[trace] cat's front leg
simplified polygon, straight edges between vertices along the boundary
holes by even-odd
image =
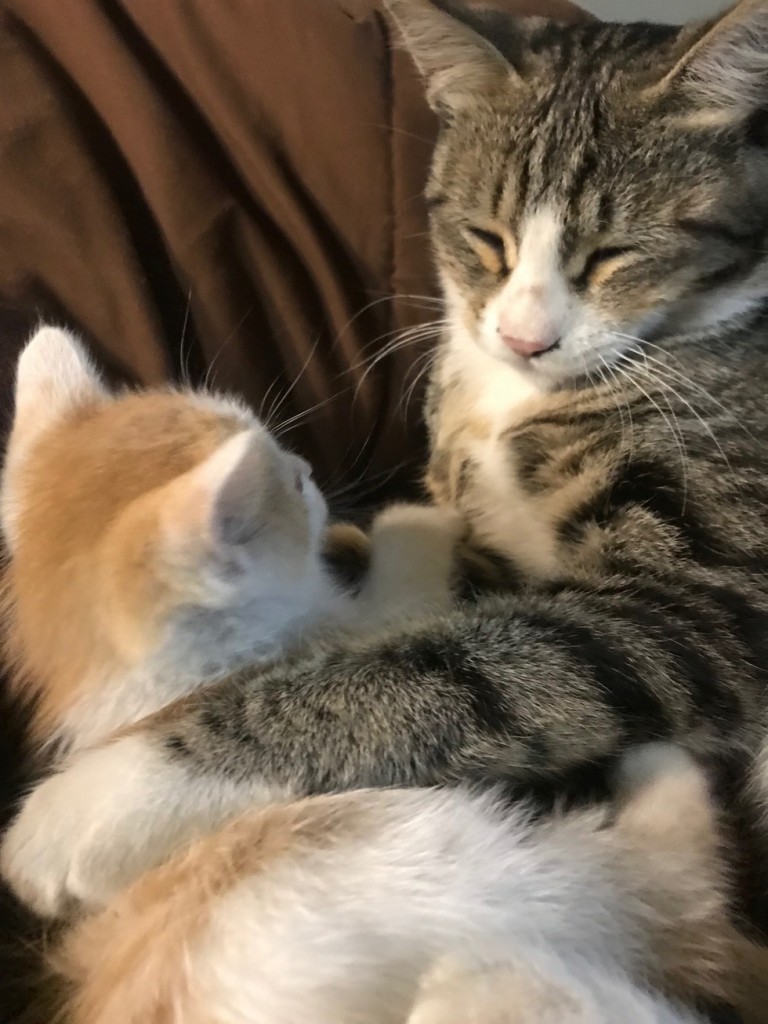
[[[75,756],[69,764],[39,784],[23,804],[0,849],[2,875],[22,901],[44,917],[62,916],[75,907],[94,909],[104,907],[116,892],[191,840],[210,831],[244,808],[281,795],[254,782],[239,782],[217,774],[193,774],[169,758],[148,732],[128,735]]]

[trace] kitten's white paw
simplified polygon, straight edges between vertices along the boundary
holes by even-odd
[[[457,956],[447,956],[440,960],[422,982],[421,991],[406,1024],[518,1024],[515,993],[511,989],[509,979],[496,968],[485,969],[478,964],[471,964]]]
[[[156,861],[155,851],[168,845],[167,806],[162,804],[176,786],[185,787],[184,777],[140,736],[132,736],[77,756],[69,766],[39,784],[25,801],[19,815],[7,833],[0,850],[0,871],[13,890],[23,902],[45,917],[62,916],[76,904],[91,909],[103,907],[116,891]]]
[[[462,519],[453,508],[445,506],[408,504],[395,504],[383,510],[375,519],[372,529],[372,538],[382,543],[405,545],[413,543],[424,543],[425,539],[435,543],[442,542],[453,546],[460,540],[464,529],[464,524]]]
[[[370,617],[375,621],[385,621],[388,615],[407,616],[429,610],[441,610],[450,606],[452,599],[451,585],[455,566],[457,547],[463,532],[463,520],[452,510],[437,506],[395,505],[384,510],[376,519],[371,530],[371,560],[367,582],[362,594],[362,607],[368,607]]]

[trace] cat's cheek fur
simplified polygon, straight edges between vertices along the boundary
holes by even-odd
[[[222,824],[234,813],[270,795],[263,786],[237,784],[221,777],[192,776],[182,765],[171,762],[152,735],[130,735],[78,756],[67,766],[39,785],[29,796],[5,838],[0,853],[2,875],[21,900],[45,917],[58,917],[75,906],[92,910],[105,906],[117,891],[187,842]]]

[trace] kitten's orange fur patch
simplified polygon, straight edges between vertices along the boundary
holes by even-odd
[[[299,858],[304,851],[331,847],[357,837],[364,840],[374,825],[363,793],[358,800],[348,794],[343,801],[330,797],[318,797],[247,813],[215,834],[204,838],[165,865],[147,874],[117,899],[108,910],[77,925],[68,935],[54,965],[72,983],[75,994],[66,1016],[68,1024],[211,1024],[192,1015],[194,1007],[187,1000],[190,979],[185,956],[204,930],[218,901],[240,881],[267,871],[282,857]]]
[[[244,427],[233,405],[231,414],[170,390],[111,399],[85,400],[34,438],[14,469],[14,498],[21,526],[3,586],[3,618],[6,625],[6,649],[14,669],[14,687],[30,693],[38,701],[33,731],[38,741],[47,738],[90,685],[99,687],[125,658],[139,657],[152,641],[175,597],[150,570],[156,557],[149,542],[161,505],[162,487],[201,462],[221,444]],[[130,600],[142,608],[142,631],[131,630]],[[109,597],[114,589],[120,589],[119,618],[105,627],[104,616],[117,612]],[[94,547],[98,549],[105,570],[100,581],[93,580]]]

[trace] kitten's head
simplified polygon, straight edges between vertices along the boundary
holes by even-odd
[[[563,27],[537,19],[516,20],[500,13],[469,12],[453,0],[388,0],[406,43],[427,81],[429,99],[442,120],[428,192],[436,253],[456,338],[514,366],[542,386],[552,386],[613,361],[637,339],[668,331],[708,330],[738,321],[768,298],[768,2],[745,0],[717,20],[685,27],[589,23]]]
[[[162,655],[169,669],[200,671],[206,645],[214,668],[245,656],[250,616],[265,618],[264,607],[290,602],[299,611],[317,571],[326,507],[304,461],[281,449],[259,421],[239,403],[208,394],[168,390],[110,393],[72,336],[48,326],[34,336],[18,361],[16,409],[0,493],[2,526],[10,556],[8,591],[12,606],[13,644],[55,718],[100,668],[105,676]]]

